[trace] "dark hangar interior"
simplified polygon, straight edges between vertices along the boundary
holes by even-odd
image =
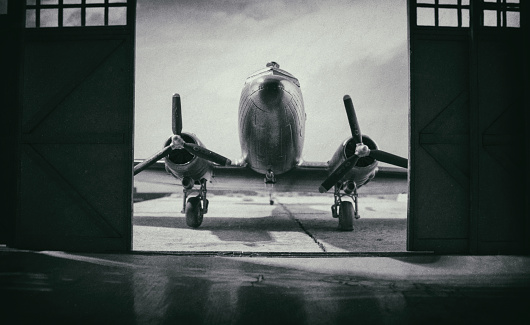
[[[3,212],[0,216],[1,272],[22,272],[17,265],[30,269],[42,267],[45,271],[23,275],[29,278],[52,272],[63,278],[72,278],[75,272],[101,272],[100,267],[110,272],[123,268],[129,282],[115,285],[117,291],[94,287],[85,281],[75,288],[89,293],[80,302],[102,307],[101,313],[125,322],[158,320],[156,312],[133,305],[131,293],[154,279],[158,271],[144,277],[138,275],[136,267],[146,270],[153,262],[171,268],[171,263],[190,263],[171,274],[170,283],[191,279],[197,290],[187,287],[183,292],[202,304],[201,296],[212,298],[212,289],[190,271],[192,267],[205,269],[208,275],[218,266],[224,280],[216,287],[219,292],[230,283],[228,270],[241,268],[240,261],[173,255],[157,255],[152,262],[147,255],[138,254],[141,266],[131,263],[132,249],[135,41],[136,0],[90,2],[86,1],[0,1],[0,30],[2,77],[1,96],[3,117],[1,122]],[[424,265],[451,256],[466,258],[494,258],[500,269],[527,265],[530,248],[530,179],[528,170],[530,146],[529,2],[508,0],[430,1],[408,0],[408,28],[410,77],[407,251],[395,258]],[[268,319],[275,312],[287,322],[307,323],[309,318],[297,314],[307,302],[297,298],[310,294],[317,297],[321,290],[311,286],[306,293],[284,293],[277,271],[291,277],[308,276],[307,271],[295,271],[279,264],[262,268],[260,275],[239,291],[239,298],[251,301],[237,310],[238,321],[245,324],[253,314]],[[442,300],[446,307],[464,314],[474,309],[474,321],[501,314],[495,304],[510,296],[502,306],[517,316],[529,317],[521,306],[529,300],[528,271],[512,274],[499,271],[498,276],[507,274],[513,286],[501,286],[503,290],[485,289],[494,300],[481,300],[479,291],[470,288],[467,278],[459,299],[440,288],[452,300]],[[359,277],[328,276],[328,283],[342,283],[342,287],[324,296],[329,298],[346,294],[346,287],[371,297],[390,297],[391,291],[370,281],[370,276],[361,272]],[[183,317],[191,323],[216,321],[195,318],[202,310],[184,297],[173,297],[166,315]],[[6,276],[0,279],[0,294],[5,300],[0,309],[22,312],[21,292],[10,290],[14,283]],[[80,265],[49,261],[63,253],[56,252],[81,253],[81,263],[97,262],[82,271]],[[428,319],[426,311],[413,314],[420,318],[409,318],[417,309],[408,307],[398,308],[399,324]],[[26,320],[36,320],[40,314],[50,321],[62,316],[35,305]],[[92,9],[102,10],[104,19],[96,26],[87,26],[86,13]],[[73,25],[62,18],[65,10],[79,10],[81,19]],[[345,303],[344,308],[334,306],[338,324],[355,306]],[[402,279],[401,293],[417,287],[397,276],[380,282],[389,284]],[[48,290],[44,288],[29,298],[36,305]],[[51,24],[42,18],[46,11],[55,13],[57,20]],[[465,295],[477,298],[479,302],[460,303]],[[97,313],[97,307],[80,309],[79,313]],[[275,279],[275,287],[262,288],[268,279]],[[178,314],[179,305],[189,307],[188,313]],[[67,297],[53,296],[57,304],[67,301]],[[32,259],[25,254],[48,252]],[[372,320],[370,314],[361,312],[361,319]],[[260,297],[267,302],[259,313]],[[448,274],[434,272],[433,277],[442,278]],[[368,310],[379,310],[365,300]],[[59,307],[64,317],[75,317]],[[94,322],[100,320],[96,315],[86,319]],[[315,265],[322,265],[322,259],[315,259]],[[449,20],[443,12],[454,13]],[[168,290],[159,283],[155,289]],[[116,310],[107,306],[116,301]],[[236,299],[223,291],[226,299]],[[365,281],[365,287],[358,287],[359,281]],[[433,306],[443,298],[431,300]],[[434,315],[444,312],[435,308]]]

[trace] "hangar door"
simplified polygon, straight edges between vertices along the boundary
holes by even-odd
[[[2,113],[0,120],[0,152],[2,152],[2,159],[0,159],[0,185],[0,196],[2,199],[2,213],[0,213],[0,244],[8,243],[12,233],[16,211],[16,195],[15,190],[17,186],[16,171],[16,162],[14,158],[16,155],[16,104],[17,98],[16,94],[17,90],[16,83],[18,79],[17,61],[19,56],[18,50],[19,30],[17,26],[16,16],[11,14],[17,11],[12,8],[8,9],[8,3],[0,1],[0,77],[1,81],[0,92],[0,105]],[[13,1],[11,5],[17,5]]]
[[[27,0],[21,16],[25,18],[22,36],[22,53],[19,85],[20,99],[18,151],[18,196],[14,246],[18,248],[72,250],[81,251],[126,251],[131,249],[132,181],[134,96],[134,43],[135,1],[105,0]]]
[[[409,31],[411,80],[410,145],[410,184],[408,250],[426,250],[444,253],[507,254],[529,252],[528,169],[528,132],[524,126],[529,121],[528,100],[524,90],[529,89],[527,53],[523,45],[528,43],[527,8],[517,0],[409,0]]]

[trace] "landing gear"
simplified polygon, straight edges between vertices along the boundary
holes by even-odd
[[[331,206],[332,214],[333,218],[339,218],[339,229],[345,231],[353,231],[353,218],[358,219],[361,217],[358,213],[358,202],[357,204],[358,197],[356,184],[352,182],[345,185],[339,183],[335,185],[334,194],[335,203]],[[352,198],[353,204],[349,201],[342,201],[342,197],[346,196]],[[342,188],[343,192],[340,192]]]
[[[194,228],[198,228],[202,224],[203,218],[203,210],[201,206],[201,201],[199,197],[192,197],[188,199],[185,210],[186,218],[186,224],[190,227]]]
[[[339,217],[339,227],[341,230],[348,231],[352,231],[353,229],[353,216],[354,212],[352,203],[348,201],[342,201],[340,204],[340,209],[338,219]]]
[[[275,202],[273,198],[274,189],[274,185],[276,182],[276,180],[275,175],[273,171],[269,169],[265,175],[265,180],[264,178],[265,187],[268,189],[269,193],[269,204],[274,206]]]
[[[193,189],[184,187],[183,209],[181,213],[185,213],[186,217],[186,224],[190,227],[194,228],[198,228],[202,223],[204,214],[208,213],[208,205],[209,203],[206,197],[207,192],[206,187],[206,179],[201,179],[200,183],[201,185],[198,196],[187,198]]]

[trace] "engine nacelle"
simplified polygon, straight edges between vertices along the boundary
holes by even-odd
[[[369,182],[374,177],[377,170],[377,161],[373,158],[369,156],[360,158],[350,172],[347,173],[343,179],[343,181],[354,181],[358,187],[359,187]],[[356,144],[353,138],[350,137],[343,142],[336,151],[329,163],[331,173],[333,171],[348,158],[355,154]],[[371,150],[378,148],[377,144],[369,137],[363,134],[362,139],[363,143]]]
[[[198,157],[190,153],[184,149],[173,149],[165,159],[166,170],[179,179],[190,178],[197,182],[203,178],[210,180],[213,168],[210,162],[204,159]],[[193,143],[198,145],[204,147],[197,137],[193,134],[183,132],[181,135],[185,142],[189,143]],[[169,138],[164,145],[167,146],[171,143],[171,138]]]

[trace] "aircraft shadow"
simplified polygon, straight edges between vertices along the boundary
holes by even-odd
[[[275,216],[270,216],[246,218],[221,218],[215,217],[209,218],[206,216],[200,228],[195,229],[195,231],[210,231],[220,239],[224,241],[249,241],[260,242],[273,240],[269,232],[294,231],[299,231],[299,229],[293,221],[285,218],[279,218]],[[179,216],[175,217],[134,217],[133,226],[144,226],[183,229],[193,229],[186,225],[185,216]]]
[[[302,210],[288,206],[288,210],[281,206],[277,206],[269,215],[241,217],[210,217],[207,213],[200,228],[194,230],[186,225],[185,216],[181,214],[174,216],[136,216],[133,220],[133,226],[143,226],[191,230],[199,232],[208,231],[223,241],[230,242],[262,243],[267,242],[275,242],[271,232],[296,232],[311,236],[321,243],[329,251],[368,252],[406,252],[406,219],[384,218],[369,218],[354,220],[354,231],[346,232],[338,230],[338,220],[332,218],[325,212],[306,207]],[[299,210],[294,213],[288,211],[290,210]]]

